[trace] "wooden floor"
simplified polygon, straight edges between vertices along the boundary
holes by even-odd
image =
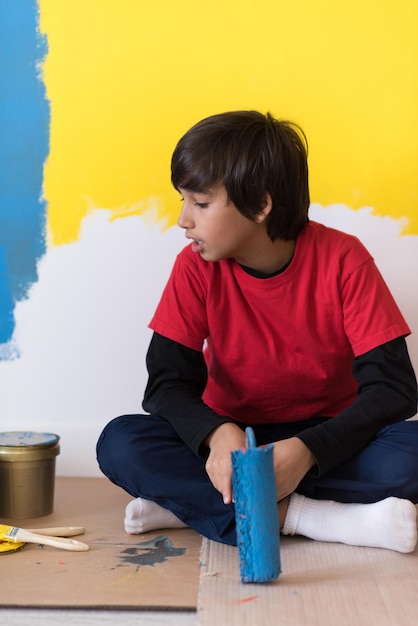
[[[0,609],[0,615],[1,623],[5,626],[86,626],[108,625],[135,626],[196,626],[196,613],[174,612],[163,613],[159,612],[113,611],[100,611],[42,610],[35,610],[27,609],[23,610],[7,609]]]

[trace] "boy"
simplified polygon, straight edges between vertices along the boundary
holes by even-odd
[[[405,421],[417,412],[417,383],[404,341],[409,329],[368,252],[356,238],[310,221],[306,139],[297,126],[254,111],[237,111],[212,116],[196,124],[180,140],[172,156],[172,184],[181,193],[183,205],[178,221],[190,242],[179,254],[150,326],[154,332],[147,355],[148,382],[142,407],[150,414],[121,416],[108,424],[98,442],[98,460],[103,473],[135,498],[126,508],[125,525],[127,532],[143,532],[157,528],[188,525],[212,540],[236,544],[231,473],[231,451],[245,446],[244,426],[253,426],[259,446],[273,442],[280,524],[283,534],[301,534],[314,539],[412,552],[417,542],[416,507],[418,500],[418,421]]]

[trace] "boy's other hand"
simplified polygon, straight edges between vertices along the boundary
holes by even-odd
[[[233,501],[232,486],[232,471],[231,452],[238,449],[245,448],[246,442],[245,433],[237,425],[227,422],[214,429],[208,436],[205,441],[210,450],[209,456],[206,463],[206,470],[211,481],[214,486],[222,495],[225,504],[229,504]]]
[[[274,443],[274,449],[273,454],[278,500],[281,500],[293,493],[306,474],[316,463],[315,458],[307,447],[301,440],[296,437],[278,441]]]

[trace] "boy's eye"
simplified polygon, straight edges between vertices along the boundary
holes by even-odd
[[[204,203],[195,201],[197,202],[194,203],[198,208],[203,209],[207,208],[209,205],[209,203]],[[180,200],[183,204],[185,201],[185,200],[182,196],[180,199]]]

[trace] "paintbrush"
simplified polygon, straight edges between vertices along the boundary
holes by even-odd
[[[85,533],[85,528],[76,526],[64,526],[62,527],[36,528],[22,529],[39,535],[43,535],[57,537],[70,537],[83,534]]]
[[[0,541],[3,540],[17,542],[35,543],[37,544],[46,545],[72,551],[85,551],[89,550],[89,546],[86,544],[76,540],[62,537],[50,536],[34,533],[28,530],[22,529],[17,527],[4,525],[0,524]]]
[[[246,430],[246,449],[232,451],[233,487],[235,510],[237,541],[239,551],[241,583],[266,582],[276,579],[280,573],[280,534],[276,488],[273,461],[273,444],[257,449],[254,431],[249,426]]]
[[[15,552],[22,549],[25,545],[25,543],[23,542],[13,542],[4,540],[0,540],[0,556],[6,554]]]

